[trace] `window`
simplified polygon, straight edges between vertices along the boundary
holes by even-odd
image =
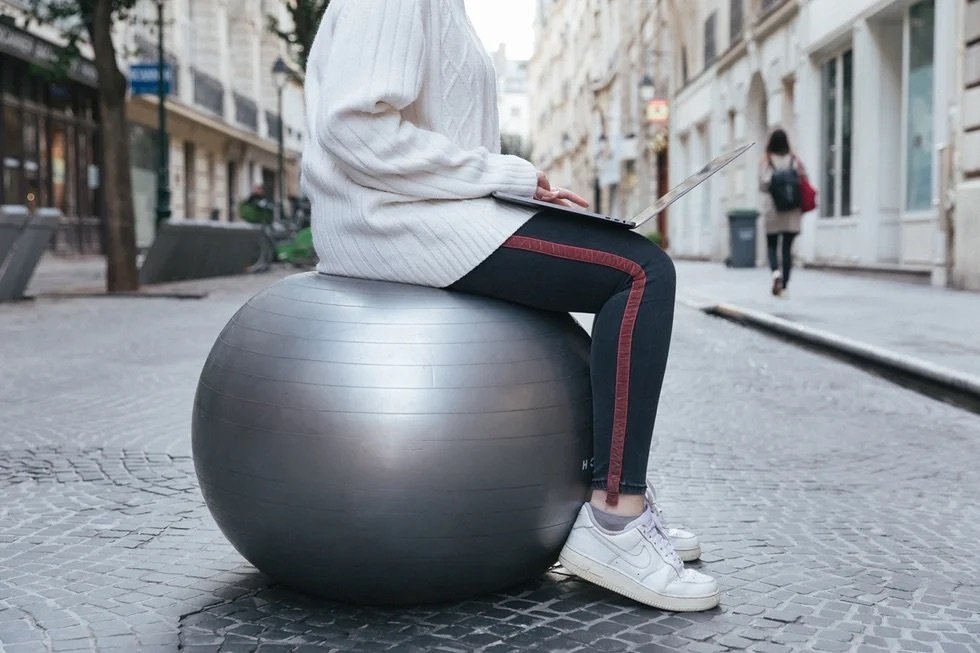
[[[917,3],[909,8],[906,36],[906,52],[907,72],[905,118],[905,208],[910,211],[930,209],[932,203],[933,173],[933,120],[934,36],[935,12],[934,3],[930,0]]]
[[[713,12],[706,20],[704,26],[704,65],[706,69],[715,59],[717,53],[716,44],[716,20],[717,12]]]
[[[823,189],[822,216],[827,217],[851,215],[852,116],[853,108],[853,52],[849,50],[825,63],[822,68],[822,185]]]
[[[744,0],[730,0],[730,11],[729,15],[730,21],[730,42],[734,43],[740,39],[743,31],[743,18]]]

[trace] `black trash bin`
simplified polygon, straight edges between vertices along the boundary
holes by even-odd
[[[757,249],[756,240],[758,211],[751,209],[736,209],[728,212],[728,216],[730,228],[730,255],[728,261],[729,267],[740,268],[754,268],[756,264],[756,253]]]

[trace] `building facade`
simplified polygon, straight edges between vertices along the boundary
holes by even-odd
[[[282,113],[271,67],[279,56],[289,61],[283,43],[265,28],[269,14],[289,23],[281,0],[165,0],[165,58],[174,70],[172,91],[167,101],[172,219],[235,219],[238,205],[259,185],[271,200],[278,196],[278,135],[281,128],[285,145],[286,195],[298,195],[298,160],[305,130],[302,86],[294,81],[284,88]],[[40,68],[57,60],[61,34],[47,24],[24,27],[29,1],[0,0],[0,203],[59,208],[65,217],[54,243],[57,251],[67,253],[101,253],[104,215],[95,67],[88,57],[74,63],[66,80],[47,77]],[[155,95],[131,96],[127,104],[128,125],[119,127],[119,136],[130,140],[138,247],[147,248],[155,236],[158,167],[157,124],[158,105]],[[157,62],[157,0],[140,0],[129,23],[117,26],[116,43],[124,75],[137,63]]]
[[[753,140],[759,147],[679,203],[671,231],[675,254],[723,260],[728,254],[727,210],[759,207],[758,172],[768,134],[776,125],[785,128],[819,192],[819,208],[805,217],[797,255],[806,262],[831,266],[895,270],[930,276],[934,284],[943,285],[953,280],[952,216],[944,196],[952,176],[959,133],[959,106],[964,88],[958,72],[963,42],[957,38],[968,2],[911,0],[701,0],[671,14],[675,24],[675,80],[671,132],[674,174],[682,177],[716,154]]]
[[[299,159],[304,133],[304,110],[301,84],[294,81],[283,89],[283,112],[279,113],[279,92],[271,70],[278,57],[289,61],[283,43],[265,28],[270,14],[286,25],[288,17],[280,0],[168,0],[165,4],[165,58],[173,69],[174,87],[167,101],[169,142],[171,205],[173,219],[236,220],[239,204],[259,186],[269,200],[279,201],[278,156],[279,129],[283,130],[285,153],[285,190],[287,197],[299,195]],[[148,247],[154,235],[157,176],[157,103],[155,95],[134,96],[128,104],[138,245]],[[129,54],[126,65],[157,61],[156,0],[143,0],[137,7],[138,18],[120,31],[120,43]]]
[[[963,33],[959,42],[963,47],[957,82],[963,92],[957,122],[959,126],[958,145],[944,164],[952,168],[954,177],[942,195],[946,202],[944,207],[951,215],[947,222],[953,227],[947,234],[951,256],[950,267],[953,286],[980,290],[980,0],[970,0],[964,8]]]
[[[508,58],[505,46],[502,44],[492,55],[495,69],[498,100],[498,108],[502,146],[505,153],[517,154],[526,158],[530,156],[530,101],[528,93],[528,61]]]
[[[666,2],[622,2],[615,0],[538,0],[535,53],[529,65],[531,96],[531,134],[534,162],[549,174],[552,181],[589,198],[600,211],[619,216],[633,215],[668,189],[668,144],[665,112],[651,113],[651,106],[665,107],[671,71],[670,54],[664,47],[670,41]],[[667,235],[667,214],[645,228]]]

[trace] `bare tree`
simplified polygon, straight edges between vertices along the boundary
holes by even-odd
[[[80,45],[88,43],[94,52],[94,63],[97,71],[100,135],[103,153],[103,193],[105,200],[106,228],[107,290],[111,292],[138,290],[139,280],[136,263],[135,217],[133,205],[128,135],[126,131],[125,107],[127,80],[119,68],[115,46],[112,40],[112,26],[118,22],[126,20],[136,0],[29,0],[31,19],[42,23],[58,25],[68,40],[57,65],[63,72],[80,55]]]

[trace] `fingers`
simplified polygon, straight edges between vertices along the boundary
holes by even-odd
[[[591,205],[587,200],[573,192],[565,189],[558,189],[558,199],[567,200],[583,208],[587,208]]]
[[[591,205],[587,200],[572,192],[562,188],[556,188],[549,191],[539,187],[534,196],[536,200],[553,203],[561,206],[572,207],[576,205],[583,208],[587,208]]]
[[[551,191],[551,186],[546,174],[542,171],[539,170],[537,173],[537,184],[539,189],[543,189],[546,191]]]
[[[541,201],[550,202],[557,198],[557,193],[549,189],[539,186],[535,192],[534,199]]]

